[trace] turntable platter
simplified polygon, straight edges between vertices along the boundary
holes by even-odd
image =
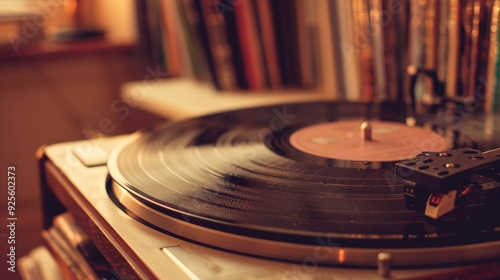
[[[433,221],[405,208],[401,183],[394,178],[395,157],[353,159],[335,156],[325,156],[297,147],[304,130],[318,125],[338,131],[336,126],[361,122],[367,114],[375,124],[385,124],[405,130],[416,131],[427,137],[440,140],[433,148],[440,151],[448,147],[482,146],[467,131],[451,130],[438,124],[427,123],[424,118],[417,118],[420,127],[410,128],[404,126],[404,112],[389,104],[373,106],[360,103],[342,103],[331,102],[286,105],[251,109],[214,115],[163,125],[150,130],[138,133],[112,153],[107,166],[112,178],[109,193],[127,213],[157,228],[197,242],[233,251],[273,258],[301,261],[315,253],[318,248],[329,248],[329,256],[316,261],[323,263],[359,265],[374,265],[377,252],[392,252],[395,256],[395,265],[412,265],[454,263],[500,256],[500,216],[489,214],[499,209],[478,203],[470,203],[437,221]],[[412,156],[429,148],[425,145]],[[457,254],[466,249],[468,254]]]

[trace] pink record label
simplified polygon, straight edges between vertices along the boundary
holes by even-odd
[[[413,158],[420,153],[424,151],[442,151],[448,149],[448,144],[445,138],[432,131],[419,127],[411,127],[401,123],[382,121],[370,121],[371,129],[371,140],[364,140],[361,133],[361,128],[362,120],[347,120],[313,125],[300,129],[292,134],[290,138],[290,142],[293,147],[303,152],[313,155],[334,159],[358,161],[398,161]]]

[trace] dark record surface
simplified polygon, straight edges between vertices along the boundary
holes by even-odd
[[[315,244],[318,237],[334,238],[341,246],[360,247],[429,247],[472,243],[499,239],[500,215],[488,206],[472,203],[455,211],[438,221],[428,219],[422,215],[406,209],[401,184],[394,179],[394,162],[364,162],[330,159],[304,153],[290,145],[289,138],[294,131],[312,124],[365,118],[369,115],[371,119],[404,123],[406,115],[402,108],[392,104],[324,103],[292,104],[251,109],[220,114],[167,124],[139,134],[134,140],[115,151],[115,157],[108,164],[112,179],[144,203],[176,219],[225,232],[246,236],[304,244]],[[438,117],[417,117],[417,124],[435,131],[447,139],[451,148],[470,147],[484,150],[500,146],[497,138],[500,119],[495,116],[468,116],[461,117],[459,122],[446,122]]]

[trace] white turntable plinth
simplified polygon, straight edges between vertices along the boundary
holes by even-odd
[[[302,90],[262,91],[219,91],[210,84],[201,82],[187,78],[174,78],[172,79],[153,81],[151,80],[127,83],[122,88],[122,97],[123,101],[133,108],[138,107],[142,109],[166,118],[175,120],[233,110],[275,104],[322,100],[328,100],[326,95],[313,90],[306,91]]]

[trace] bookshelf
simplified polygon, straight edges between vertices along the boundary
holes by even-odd
[[[375,102],[390,101],[404,103],[431,105],[440,104],[456,98],[475,104],[479,111],[498,112],[498,81],[500,77],[498,51],[500,0],[431,0],[421,1],[399,0],[359,0],[347,1],[325,0],[261,0],[155,0],[139,2],[141,34],[154,62],[164,67],[171,77],[187,77],[213,84],[219,93],[238,91],[242,94],[285,92],[300,92],[304,94],[323,94],[327,99]]]

